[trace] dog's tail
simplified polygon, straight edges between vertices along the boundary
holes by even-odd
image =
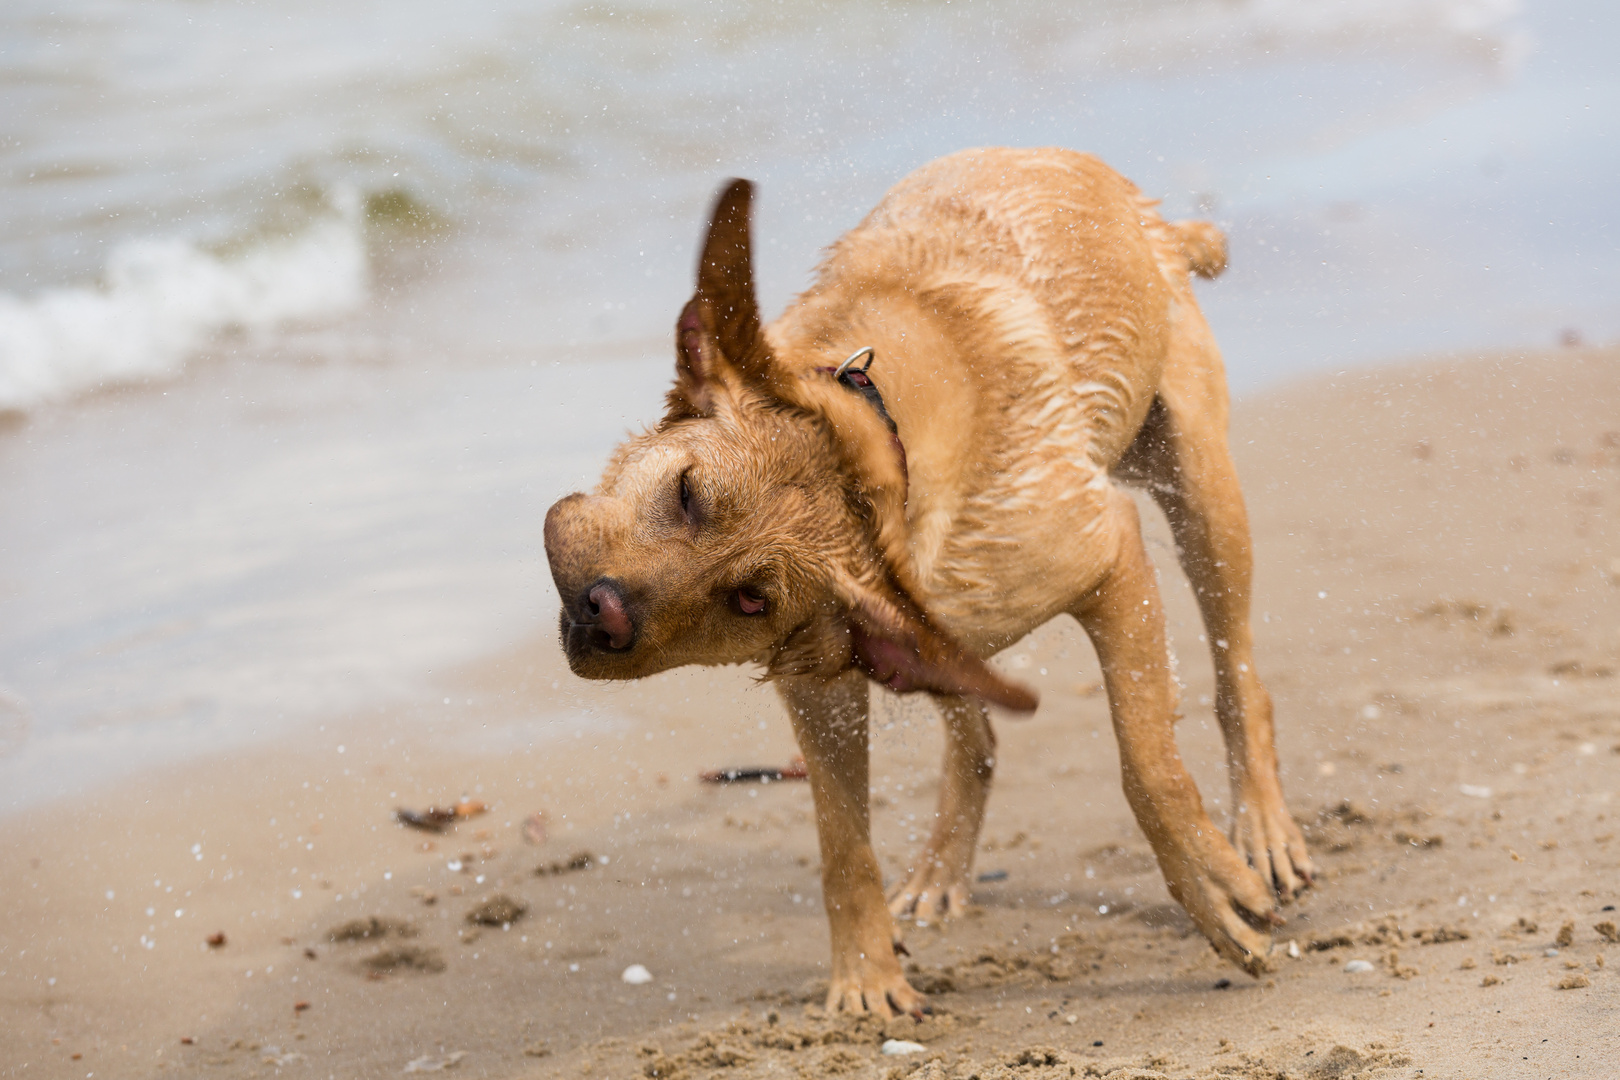
[[[1227,242],[1224,233],[1211,222],[1196,220],[1185,220],[1169,223],[1168,228],[1191,272],[1205,278],[1214,279],[1227,267]]]

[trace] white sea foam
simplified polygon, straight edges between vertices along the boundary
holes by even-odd
[[[171,375],[220,333],[232,330],[258,334],[297,322],[334,316],[355,309],[367,296],[369,275],[359,195],[346,189],[334,197],[331,211],[297,234],[220,256],[179,238],[127,241],[113,250],[101,284],[48,289],[28,298],[0,293],[0,411],[21,410],[97,387]]]

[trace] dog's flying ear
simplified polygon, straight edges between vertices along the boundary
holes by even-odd
[[[923,690],[973,697],[1022,713],[1033,712],[1039,699],[1031,690],[1007,680],[932,624],[923,610],[892,580],[874,588],[843,574],[834,575],[833,590],[847,609],[854,662],[873,679],[899,692]]]
[[[752,275],[750,228],[751,182],[735,178],[724,187],[716,201],[698,266],[696,291],[679,318],[676,329],[677,359],[676,382],[668,397],[670,419],[709,414],[713,410],[715,395],[730,377],[758,377],[767,363]]]
[[[707,304],[713,315],[712,331],[722,354],[732,363],[745,369],[760,358],[755,355],[760,343],[760,320],[752,273],[750,211],[753,186],[748,180],[734,179],[728,183],[717,198],[698,268],[696,299]]]

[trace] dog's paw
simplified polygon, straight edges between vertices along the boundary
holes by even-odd
[[[1238,809],[1232,826],[1231,841],[1238,855],[1272,886],[1278,896],[1285,904],[1311,885],[1315,872],[1301,829],[1288,812],[1279,795],[1268,799],[1245,793],[1237,799]]]
[[[910,986],[896,964],[893,971],[881,971],[870,968],[861,974],[832,979],[825,1006],[829,1013],[842,1012],[859,1015],[870,1014],[886,1017],[910,1016],[918,1020],[931,1011],[925,996]]]
[[[1174,859],[1164,867],[1169,890],[1220,954],[1255,977],[1270,969],[1271,930],[1285,922],[1277,912],[1272,891],[1254,870],[1244,864],[1222,840],[1218,845],[1226,850],[1202,859]]]
[[[913,919],[919,927],[936,924],[965,914],[969,903],[969,890],[966,870],[947,866],[943,861],[925,853],[918,869],[890,890],[887,907],[895,919]]]

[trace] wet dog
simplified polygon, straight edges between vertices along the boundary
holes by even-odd
[[[1060,613],[1080,621],[1099,655],[1121,755],[1125,792],[1173,895],[1221,953],[1255,975],[1265,967],[1276,903],[1310,884],[1312,869],[1301,832],[1286,810],[1277,771],[1270,700],[1255,667],[1249,618],[1251,551],[1244,503],[1226,443],[1227,395],[1222,359],[1191,292],[1189,274],[1213,277],[1225,266],[1225,238],[1207,222],[1166,223],[1137,188],[1094,158],[1062,150],[982,149],[953,154],[912,173],[828,253],[812,286],[772,325],[762,325],[752,280],[748,182],[732,181],[718,198],[700,259],[696,292],[676,322],[676,374],[661,424],[616,450],[596,491],[559,500],[546,518],[546,549],[562,603],[561,638],[572,670],[589,679],[632,679],[684,664],[757,663],[780,690],[806,761],[814,798],[833,953],[828,1008],[916,1013],[924,1006],[895,957],[895,918],[941,919],[963,907],[994,761],[987,703],[1028,713],[1037,700],[984,660]],[[1143,483],[1168,517],[1212,647],[1235,808],[1230,840],[1213,825],[1174,745],[1176,701],[1160,601],[1134,504],[1118,483]],[[886,897],[868,834],[868,682],[934,696],[948,732],[936,824],[912,874]]]

